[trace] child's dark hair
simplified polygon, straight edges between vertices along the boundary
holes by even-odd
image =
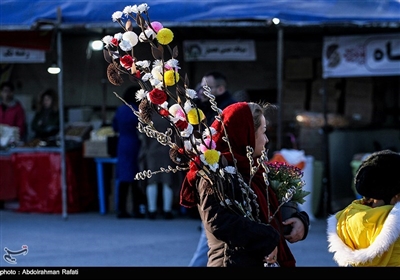
[[[356,173],[355,180],[355,188],[359,194],[365,197],[384,200],[385,204],[390,204],[391,198],[400,192],[400,178],[399,174],[400,168],[400,154],[389,150],[383,150],[370,154],[361,164]]]

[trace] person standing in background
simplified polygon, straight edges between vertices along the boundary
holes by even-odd
[[[154,174],[151,177],[146,179],[147,186],[146,187],[148,218],[152,220],[156,219],[158,214],[162,214],[165,219],[169,220],[174,218],[172,211],[175,194],[178,190],[181,184],[180,175],[172,173],[160,172],[162,173]],[[169,166],[174,166],[174,164],[170,158],[169,153],[170,148],[167,146],[160,145],[156,139],[150,138],[142,134],[143,136],[142,143],[142,147],[139,158],[143,168],[140,170],[157,170],[161,167],[167,168]],[[155,128],[159,131],[165,132],[170,127],[169,122],[157,114],[152,114],[152,121]],[[158,205],[159,189],[162,191],[162,213],[159,213]]]
[[[20,102],[15,98],[14,93],[15,88],[12,82],[6,81],[8,82],[3,82],[0,86],[0,94],[1,98],[0,103],[0,124],[6,124],[4,125],[14,126],[19,128],[19,137],[22,141],[26,140],[26,117],[25,110]]]
[[[118,133],[117,154],[116,177],[119,183],[118,192],[118,201],[117,218],[144,218],[146,211],[146,199],[145,194],[140,185],[139,181],[134,179],[135,175],[139,171],[138,157],[141,145],[137,130],[138,118],[133,112],[131,108],[125,104],[118,106],[112,122],[113,130]],[[123,99],[136,110],[138,109],[135,99],[135,94],[138,88],[134,87],[130,87],[124,92]],[[127,209],[127,202],[130,186],[132,191],[133,209],[132,216]]]
[[[197,104],[200,109],[202,109],[207,119],[207,124],[210,126],[213,122],[215,120],[216,112],[211,109],[211,104],[208,97],[203,94],[204,91],[203,86],[208,86],[210,89],[210,93],[215,96],[215,100],[217,103],[218,108],[222,110],[226,107],[236,102],[230,93],[227,88],[227,80],[225,75],[218,71],[210,71],[205,74],[202,79],[200,83],[196,88],[196,90],[198,93],[198,99],[199,103]],[[207,253],[209,249],[207,242],[207,238],[205,232],[202,222],[200,226],[201,231],[201,235],[197,245],[196,250],[193,255],[190,261],[188,266],[193,267],[203,267],[207,266],[208,258]]]
[[[31,127],[34,134],[34,138],[45,140],[55,136],[59,133],[59,125],[60,127],[58,104],[58,97],[56,91],[52,89],[48,89],[42,93],[39,98],[37,110],[31,123]]]
[[[227,81],[226,77],[223,73],[214,70],[206,73],[203,77],[200,84],[201,85],[198,92],[199,100],[198,106],[204,113],[207,119],[207,124],[211,125],[214,120],[215,120],[216,112],[211,109],[211,104],[208,97],[204,95],[204,91],[203,86],[207,86],[211,89],[210,93],[215,97],[215,101],[218,107],[222,110],[226,107],[236,102],[236,101],[228,90],[227,87]]]

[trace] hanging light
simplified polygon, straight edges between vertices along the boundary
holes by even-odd
[[[86,58],[89,59],[91,58],[93,50],[94,51],[99,51],[103,49],[103,42],[100,40],[96,40],[92,41],[89,41],[86,51]]]
[[[103,42],[100,40],[95,40],[91,42],[91,49],[95,51],[99,51],[103,49]]]
[[[275,25],[278,25],[280,23],[280,19],[278,18],[273,18],[272,21]]]
[[[47,69],[48,73],[53,74],[59,74],[61,70],[55,62],[53,62],[51,66]]]

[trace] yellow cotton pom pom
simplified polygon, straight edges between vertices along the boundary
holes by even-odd
[[[179,81],[179,74],[176,72],[172,70],[167,70],[164,74],[164,81],[167,87],[168,86],[172,86],[177,82]]]
[[[166,28],[163,28],[159,30],[156,37],[159,43],[163,45],[166,45],[172,42],[173,38],[173,33],[170,29]]]
[[[209,165],[212,165],[218,163],[219,159],[219,155],[218,151],[217,151],[213,149],[209,149],[204,152],[204,156],[206,161]]]
[[[202,110],[196,108],[192,108],[188,113],[187,115],[188,121],[190,124],[195,125],[199,124],[201,121],[205,119],[205,116]]]

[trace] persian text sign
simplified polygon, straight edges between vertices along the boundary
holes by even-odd
[[[28,49],[9,47],[4,46],[0,46],[0,63],[41,63],[45,62],[45,51],[39,50]]]
[[[400,34],[379,34],[375,35],[345,36],[338,36],[324,37],[322,58],[323,56],[323,78],[334,77],[346,77],[369,76],[379,76],[400,75]]]
[[[253,61],[256,59],[255,50],[255,44],[253,40],[187,40],[183,42],[184,56],[185,61]]]

